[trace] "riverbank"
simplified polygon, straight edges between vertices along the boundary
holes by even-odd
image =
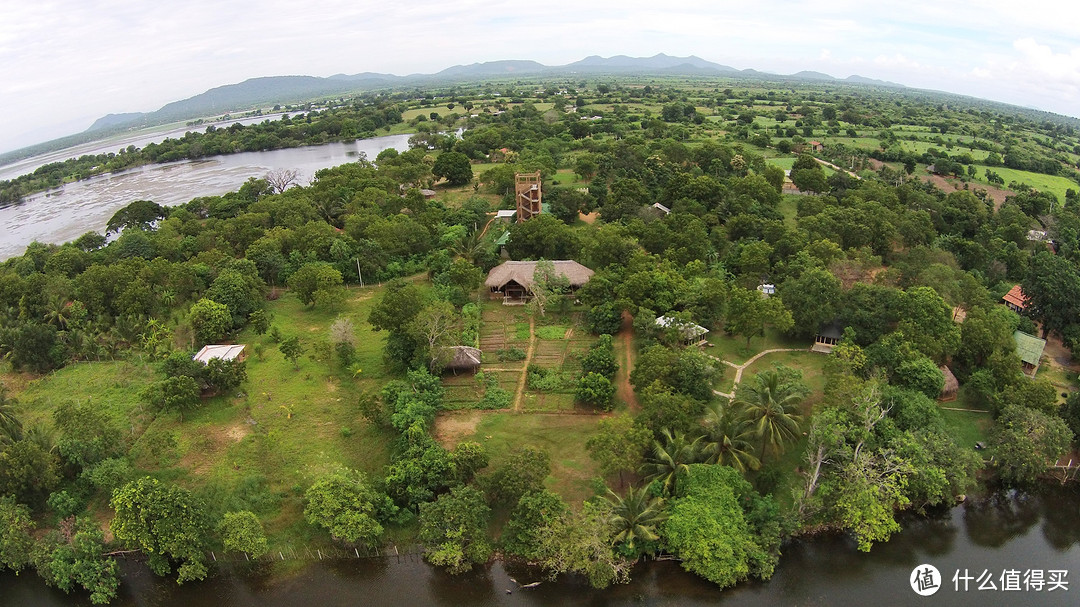
[[[551,583],[527,567],[494,562],[457,577],[422,562],[417,555],[313,560],[308,567],[282,577],[270,569],[231,564],[219,565],[206,581],[177,586],[173,580],[155,577],[137,561],[125,561],[118,606],[199,607],[277,607],[316,603],[323,607],[352,606],[360,600],[367,605],[465,605],[474,606],[565,605],[703,605],[787,607],[791,605],[932,604],[981,607],[1005,601],[1003,591],[953,590],[952,572],[966,569],[976,576],[987,569],[996,579],[1006,570],[1069,570],[1069,591],[1013,591],[1009,603],[1054,606],[1075,604],[1075,577],[1080,571],[1080,528],[1074,524],[1080,509],[1080,487],[1045,484],[1033,493],[994,492],[971,498],[961,506],[930,511],[926,516],[903,515],[903,531],[863,554],[846,535],[826,533],[786,542],[775,574],[769,582],[746,582],[725,590],[681,569],[676,561],[650,562],[635,567],[630,583],[595,591],[582,579],[567,576]],[[39,607],[87,605],[86,598],[47,588],[36,575],[0,575],[0,604]],[[907,584],[912,569],[926,562],[940,569],[945,586],[932,598],[918,597]],[[542,584],[526,590],[520,586],[537,581]]]
[[[356,161],[362,154],[373,160],[383,149],[408,150],[409,133],[339,143],[293,148],[264,152],[250,152],[158,165],[149,165],[69,184],[59,189],[32,195],[17,204],[0,207],[0,261],[21,254],[32,241],[56,244],[70,241],[89,231],[103,231],[110,217],[118,210],[135,200],[152,200],[167,207],[182,204],[196,197],[221,195],[234,190],[248,178],[261,178],[274,169],[295,169],[300,171],[300,183],[307,183],[318,170]]]

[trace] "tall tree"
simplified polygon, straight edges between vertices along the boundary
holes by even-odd
[[[110,527],[116,539],[147,554],[149,567],[158,575],[168,575],[171,570],[170,560],[179,562],[177,582],[181,583],[205,578],[207,571],[204,554],[209,538],[209,523],[204,504],[185,489],[164,484],[156,479],[145,477],[129,483],[115,492],[110,502],[115,514]]]
[[[741,385],[732,404],[740,413],[760,441],[759,460],[764,461],[768,446],[772,447],[777,453],[782,453],[786,443],[797,441],[800,434],[799,423],[801,419],[798,408],[808,391],[804,383],[793,381],[785,381],[775,369],[758,373],[753,382]]]
[[[631,485],[625,495],[621,496],[609,489],[605,498],[610,505],[610,523],[614,532],[612,540],[616,545],[622,545],[631,557],[639,556],[661,539],[658,533],[659,526],[668,518],[664,510],[665,500],[649,494],[645,488],[636,489]]]
[[[788,331],[793,325],[794,321],[791,313],[787,310],[779,297],[775,296],[767,298],[757,291],[734,286],[729,293],[725,330],[733,334],[745,336],[748,348],[752,337],[764,335],[766,326],[771,326],[781,331]]]

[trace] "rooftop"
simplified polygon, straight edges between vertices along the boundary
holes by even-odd
[[[205,345],[192,359],[207,365],[211,359],[218,358],[228,361],[234,360],[243,353],[246,345],[239,344],[235,345]]]
[[[1027,303],[1027,299],[1020,285],[1016,285],[1002,298],[1005,302],[1010,303],[1022,309],[1026,307]]]
[[[486,287],[502,288],[511,280],[524,287],[531,288],[536,267],[537,261],[507,261],[491,270],[485,282]],[[556,272],[566,277],[572,287],[579,287],[585,284],[594,274],[592,270],[575,261],[569,260],[558,260],[551,262],[554,266]]]
[[[692,338],[702,336],[709,332],[709,330],[694,323],[683,322],[668,316],[661,316],[656,319],[656,324],[661,327],[666,328],[677,328],[685,338]]]
[[[1039,364],[1047,341],[1018,330],[1014,334],[1014,340],[1016,343],[1017,353],[1023,362],[1035,366]]]

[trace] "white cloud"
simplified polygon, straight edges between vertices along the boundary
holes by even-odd
[[[978,95],[1075,114],[1080,106],[1080,56],[1075,25],[1080,22],[1080,1],[959,0],[867,3],[862,0],[833,0],[826,4],[787,0],[737,4],[695,0],[667,5],[641,0],[582,2],[574,0],[552,0],[523,14],[522,4],[508,0],[417,0],[406,3],[322,0],[313,8],[287,0],[188,0],[183,3],[118,0],[56,0],[30,3],[0,2],[0,96],[4,110],[0,123],[0,149],[14,147],[18,134],[85,117],[86,121],[109,112],[148,111],[214,87],[258,76],[292,74],[326,75],[370,71],[404,74],[436,71],[455,64],[513,58],[558,65],[590,55],[693,54],[735,67],[789,73],[810,68],[842,77],[854,73],[924,87]]]

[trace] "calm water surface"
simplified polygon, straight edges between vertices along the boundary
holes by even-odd
[[[538,579],[534,572],[497,563],[463,576],[450,576],[413,559],[322,561],[287,580],[271,582],[267,576],[252,571],[224,570],[206,582],[179,587],[173,582],[153,577],[137,563],[124,563],[125,579],[118,605],[156,607],[207,607],[221,605],[251,607],[386,605],[506,606],[615,605],[681,606],[718,605],[729,607],[753,606],[914,605],[984,606],[993,605],[1080,605],[1080,492],[1075,488],[1048,487],[1036,494],[996,494],[923,517],[906,517],[903,532],[864,555],[846,537],[825,535],[788,543],[772,581],[746,584],[722,591],[670,562],[650,563],[636,568],[632,583],[597,592],[578,580],[568,579],[524,591],[510,577],[525,583]],[[952,574],[965,568],[977,577],[985,568],[998,579],[1004,569],[1068,569],[1069,591],[977,591],[975,583],[967,593],[953,591]],[[46,588],[34,574],[0,576],[0,604],[39,607],[89,605],[85,597],[68,595]],[[909,588],[908,577],[914,567],[925,562],[935,565],[945,577],[943,589],[931,597],[919,597]]]
[[[148,165],[115,174],[104,175],[66,185],[59,189],[32,195],[15,205],[0,208],[0,261],[21,254],[30,242],[61,243],[69,241],[89,231],[102,231],[114,213],[134,200],[145,199],[169,206],[186,203],[195,197],[217,195],[236,190],[249,177],[262,177],[272,169],[299,169],[301,183],[307,184],[317,170],[355,161],[362,152],[372,160],[384,149],[408,150],[408,134],[313,146],[261,152],[248,152],[159,165]]]

